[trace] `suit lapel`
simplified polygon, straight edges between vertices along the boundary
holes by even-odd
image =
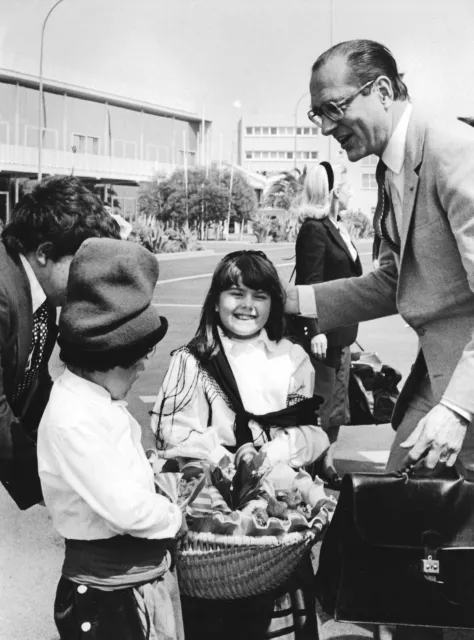
[[[402,258],[412,218],[419,180],[419,171],[422,160],[424,143],[425,127],[415,107],[413,108],[408,128],[405,148],[404,169],[404,186],[401,241],[401,258]]]
[[[329,234],[338,246],[347,254],[350,259],[352,263],[356,263],[353,259],[350,251],[341,235],[338,230],[332,222],[328,218],[324,218],[323,222]]]

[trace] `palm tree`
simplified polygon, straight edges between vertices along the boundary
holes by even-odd
[[[302,171],[296,168],[291,171],[285,171],[275,178],[264,194],[264,206],[268,207],[284,209],[289,211],[296,197],[301,193],[306,173],[306,165]]]

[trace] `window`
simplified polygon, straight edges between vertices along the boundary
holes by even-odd
[[[311,151],[311,159],[316,159],[314,160],[318,159],[319,153],[316,151]]]
[[[251,127],[246,127],[246,135],[252,135],[253,132],[253,128]]]
[[[252,159],[252,153],[251,151],[247,151],[246,154],[246,159]]]
[[[271,153],[270,151],[270,158],[273,159],[277,159],[277,153],[276,151],[272,151]]]
[[[286,152],[282,151],[279,151],[278,154],[278,158],[281,159],[285,159],[286,157]]]
[[[254,135],[261,135],[261,127],[254,127]]]
[[[310,135],[310,129],[312,128],[308,127],[304,127],[303,131],[304,133],[304,135]]]
[[[112,154],[115,157],[120,158],[137,159],[137,146],[136,142],[121,140],[113,139]]]
[[[305,159],[309,159],[310,157],[310,152],[308,151],[304,151],[303,154],[303,158]]]
[[[43,137],[42,142],[42,149],[58,149],[58,132],[54,129],[43,128],[42,133]],[[38,127],[27,125],[25,127],[25,146],[32,147],[38,147]]]
[[[270,134],[273,135],[277,135],[277,127],[271,127],[270,130]]]
[[[311,135],[315,136],[319,135],[319,128],[317,127],[312,127],[311,130]]]
[[[378,163],[378,157],[373,154],[369,156],[361,160],[363,161],[361,162],[363,166],[376,166]]]
[[[0,143],[3,144],[9,144],[9,123],[4,121],[0,121]]]
[[[294,136],[294,127],[288,127],[286,128],[287,134],[288,135]]]
[[[72,143],[73,151],[77,153],[93,155],[99,155],[99,138],[97,137],[80,134],[72,134]]]
[[[284,136],[282,135],[286,135],[286,127],[278,127],[278,134]]]
[[[287,153],[286,157],[288,158],[286,159],[293,159],[293,152],[285,152]]]
[[[260,159],[261,157],[261,152],[259,151],[254,151],[253,154],[253,158],[256,159]]]
[[[297,127],[296,131],[298,136],[302,135],[302,129],[301,127]]]
[[[269,128],[267,127],[263,127],[262,130],[262,134],[266,136],[270,135],[269,134]]]
[[[161,145],[147,144],[146,147],[146,160],[152,162],[169,162],[169,148]]]
[[[371,173],[362,173],[362,188],[365,189],[377,189],[377,184],[375,176],[375,174]]]
[[[262,154],[262,158],[264,159],[268,159],[269,157],[269,152],[267,151],[263,151]]]

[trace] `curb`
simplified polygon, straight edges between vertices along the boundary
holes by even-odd
[[[210,256],[215,254],[215,250],[203,250],[199,251],[187,251],[172,253],[162,253],[154,254],[159,262],[173,260],[196,257],[205,257]]]

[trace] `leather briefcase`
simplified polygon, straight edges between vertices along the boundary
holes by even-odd
[[[338,620],[351,622],[440,627],[474,628],[474,484],[460,465],[453,469],[446,469],[443,477],[421,477],[409,472],[390,474],[361,473],[345,475],[338,503],[331,523],[323,540],[316,582],[316,592],[324,610]]]

